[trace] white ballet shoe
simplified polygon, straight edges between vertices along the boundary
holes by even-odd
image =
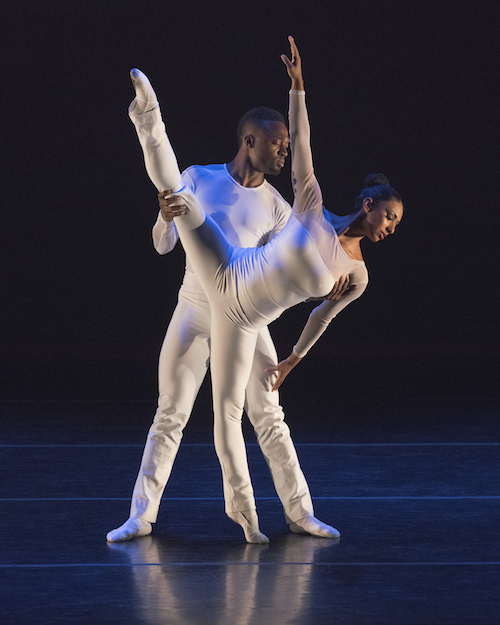
[[[315,516],[308,516],[295,522],[290,523],[289,526],[292,533],[303,533],[325,538],[340,538],[340,532],[336,529],[320,521]]]
[[[145,74],[137,68],[133,68],[130,72],[130,76],[136,93],[136,96],[130,105],[128,110],[129,114],[137,115],[151,111],[158,106],[158,103],[156,95],[149,80]]]
[[[122,542],[131,540],[137,537],[146,536],[152,533],[152,527],[151,523],[142,519],[134,517],[130,517],[122,526],[109,532],[106,537],[108,542]]]
[[[241,512],[234,512],[228,513],[229,518],[230,518],[241,526],[244,532],[247,543],[258,544],[262,544],[269,543],[269,538],[260,532],[256,510],[246,510]]]

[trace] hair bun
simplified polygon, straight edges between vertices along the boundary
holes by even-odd
[[[380,185],[389,185],[389,181],[387,177],[383,174],[379,173],[368,174],[365,178],[363,182],[363,187],[366,188],[372,187]]]

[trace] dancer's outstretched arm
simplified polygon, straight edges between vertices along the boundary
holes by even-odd
[[[289,36],[291,51],[291,60],[285,54],[281,57],[291,78],[290,107],[289,113],[292,159],[292,180],[295,198],[293,209],[297,216],[305,212],[313,211],[319,215],[323,213],[323,206],[321,190],[315,176],[310,145],[310,130],[305,101],[305,95],[300,56],[293,37]],[[291,370],[295,367],[322,335],[333,318],[352,301],[360,296],[366,288],[366,270],[360,269],[349,276],[350,286],[345,285],[341,292],[337,293],[338,282],[332,292],[320,305],[313,310],[290,356],[275,366],[267,369],[268,373],[276,374],[272,390],[277,390]]]
[[[281,58],[285,64],[289,75],[291,79],[291,91],[304,91],[304,84],[301,65],[301,58],[294,39],[291,35],[288,38],[291,50],[291,60],[285,54],[281,55]]]
[[[360,296],[365,290],[367,283],[359,281],[354,284],[346,283],[341,284],[338,280],[331,294],[320,305],[313,309],[296,344],[288,357],[276,365],[268,368],[266,372],[270,374],[277,374],[272,387],[273,391],[278,390],[291,370],[303,359],[311,348],[326,330],[331,321],[349,304]],[[356,281],[355,277],[350,279]]]
[[[310,140],[310,129],[305,100],[304,84],[301,65],[301,59],[293,37],[289,36],[291,51],[291,60],[285,55],[281,56],[291,80],[289,115],[289,127],[291,142],[292,164],[292,183],[294,194],[293,212],[297,214],[310,210],[323,211],[321,190],[314,174]]]

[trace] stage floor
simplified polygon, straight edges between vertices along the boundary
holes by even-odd
[[[270,545],[246,545],[241,529],[225,516],[219,465],[213,449],[209,415],[198,417],[188,426],[152,535],[128,543],[108,544],[104,535],[127,519],[130,496],[154,408],[150,402],[58,401],[12,401],[0,403],[3,424],[0,460],[1,490],[0,621],[2,625],[27,624],[118,624],[303,625],[397,625],[498,624],[500,620],[500,401],[492,399],[397,399],[384,405],[366,400],[335,402],[335,408],[293,419],[292,434],[312,494],[317,517],[341,530],[341,539],[333,540],[290,534],[265,463],[251,431],[245,424],[248,452],[262,531],[270,537]]]

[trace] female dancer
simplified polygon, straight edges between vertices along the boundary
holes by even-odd
[[[335,315],[364,291],[368,278],[359,243],[364,236],[375,242],[393,233],[402,216],[403,209],[400,197],[384,177],[375,179],[358,195],[354,213],[346,217],[338,217],[323,209],[321,191],[314,175],[300,59],[294,40],[290,36],[291,58],[282,56],[292,83],[289,114],[292,151],[292,180],[295,198],[292,217],[281,233],[263,247],[241,249],[231,245],[213,220],[204,211],[197,200],[183,184],[173,151],[169,143],[164,142],[149,157],[149,167],[164,184],[165,191],[159,193],[160,207],[173,211],[175,224],[189,260],[209,299],[211,312],[211,364],[214,410],[214,437],[216,450],[222,467],[227,516],[243,527],[246,536],[254,541],[260,535],[241,428],[245,390],[250,373],[258,330],[280,316],[283,311],[309,298],[326,296],[340,277],[349,274],[351,284],[358,287],[337,302],[325,301],[310,319],[291,357],[277,369],[281,381],[318,338]],[[135,69],[133,75],[137,103],[142,107],[153,107],[157,100],[148,78]]]

